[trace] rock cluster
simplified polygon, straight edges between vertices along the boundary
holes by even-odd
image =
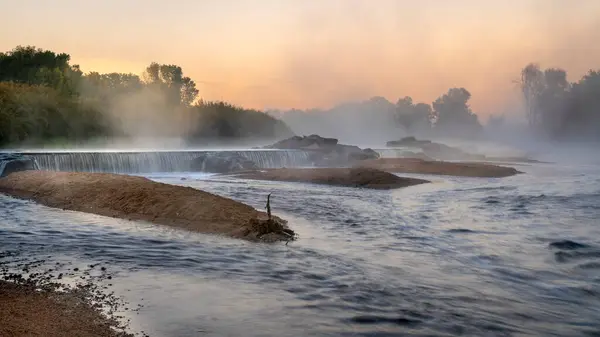
[[[484,155],[472,154],[455,147],[453,147],[440,143],[433,142],[429,140],[419,140],[411,136],[394,141],[390,141],[386,143],[386,146],[391,147],[412,147],[421,149],[424,156],[437,160],[485,160],[486,156]]]
[[[242,171],[255,170],[259,168],[253,161],[234,152],[216,152],[214,153],[206,153],[192,160],[191,165],[191,170],[196,171],[214,173],[233,173]]]
[[[371,149],[362,149],[358,146],[339,144],[338,139],[321,137],[315,134],[302,137],[296,136],[280,141],[264,148],[277,149],[302,150],[312,151],[309,158],[313,165],[319,167],[334,167],[349,166],[359,161],[365,160],[376,159],[380,157],[379,153]]]
[[[17,153],[0,153],[0,178],[14,172],[29,170],[34,170],[38,169],[37,163],[31,158],[27,156]]]

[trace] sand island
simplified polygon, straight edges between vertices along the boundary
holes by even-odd
[[[83,212],[124,219],[145,221],[203,233],[216,234],[253,241],[269,241],[290,240],[295,234],[286,226],[286,221],[274,216],[270,220],[265,212],[261,212],[250,206],[236,201],[192,188],[161,183],[142,177],[116,174],[71,172],[33,171],[14,172],[0,180],[0,192],[21,198],[29,199],[50,207]]]

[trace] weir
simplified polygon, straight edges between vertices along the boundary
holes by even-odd
[[[240,155],[253,161],[261,168],[273,168],[310,166],[309,152],[297,150],[221,150],[201,150],[197,151],[138,151],[134,152],[118,151],[113,152],[103,151],[69,152],[64,151],[46,152],[20,152],[34,159],[41,170],[88,172],[124,173],[182,172],[191,171],[190,162],[200,156],[212,153],[225,152]]]

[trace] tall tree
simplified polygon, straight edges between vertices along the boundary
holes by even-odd
[[[191,78],[183,76],[183,72],[181,67],[174,65],[159,64],[154,62],[147,67],[143,77],[144,79],[149,85],[154,86],[165,92],[168,100],[171,104],[180,104],[188,106],[194,102],[199,92],[196,88],[196,84]]]
[[[0,81],[20,83],[34,85],[42,85],[51,87],[65,94],[77,94],[78,81],[82,75],[79,66],[69,66],[70,56],[65,53],[57,53],[29,46],[18,46],[11,51],[4,53],[0,53]]]

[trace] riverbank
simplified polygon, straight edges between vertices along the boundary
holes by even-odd
[[[521,172],[511,167],[500,166],[496,165],[482,163],[434,161],[412,158],[381,158],[381,159],[361,161],[356,167],[377,169],[388,172],[401,173],[429,174],[471,177],[494,178],[508,177],[521,173]]]
[[[429,181],[420,179],[400,177],[390,173],[375,169],[365,168],[312,168],[292,169],[285,168],[281,169],[273,169],[249,172],[237,175],[238,178],[258,180],[281,181],[311,183],[350,187],[358,187],[376,189],[392,189],[406,187],[429,182]]]
[[[133,337],[134,335],[117,330],[117,322],[103,315],[99,309],[88,302],[85,297],[75,291],[60,292],[46,288],[38,289],[38,285],[16,283],[0,280],[0,336],[10,337],[33,336],[56,337],[70,336],[87,337]]]
[[[285,220],[275,217],[270,222],[266,214],[257,210],[250,206],[233,200],[188,187],[178,186],[155,182],[147,178],[117,174],[95,173],[37,171],[14,172],[0,180],[0,192],[16,197],[29,199],[50,207],[83,212],[124,219],[145,221],[203,233],[223,235],[253,241],[271,241],[288,240],[295,234],[287,228]],[[266,196],[257,196],[266,201]]]

